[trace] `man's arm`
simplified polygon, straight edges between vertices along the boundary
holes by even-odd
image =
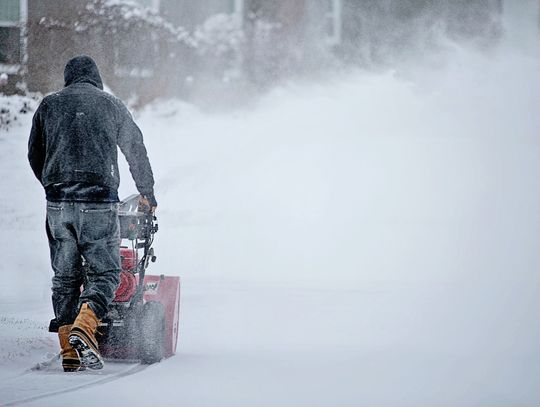
[[[29,139],[28,148],[28,159],[31,167],[37,179],[42,183],[42,175],[45,158],[45,142],[43,132],[42,103],[36,111],[33,117],[32,126]]]
[[[151,208],[155,208],[157,204],[154,194],[154,180],[152,171],[145,146],[144,145],[142,133],[131,117],[131,115],[126,108],[122,105],[122,112],[121,123],[118,136],[118,144],[128,163],[130,171],[140,194],[147,200]]]

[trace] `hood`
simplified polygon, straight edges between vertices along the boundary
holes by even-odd
[[[103,90],[103,83],[97,66],[94,60],[90,56],[82,55],[73,58],[67,62],[64,72],[65,87],[75,83],[89,83]]]

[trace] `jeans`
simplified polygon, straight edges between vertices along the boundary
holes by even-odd
[[[47,202],[47,219],[46,226],[50,249],[51,262],[54,273],[52,281],[52,302],[57,323],[61,326],[73,323],[83,303],[87,303],[100,320],[107,314],[109,306],[113,299],[119,282],[120,264],[120,256],[119,252],[120,238],[117,204],[105,203],[55,202]],[[84,288],[81,293],[82,284]]]

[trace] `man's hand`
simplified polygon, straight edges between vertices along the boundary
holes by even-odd
[[[154,196],[152,195],[150,196],[142,195],[139,197],[138,210],[144,212],[149,212],[152,214],[154,214],[157,207],[157,202]]]

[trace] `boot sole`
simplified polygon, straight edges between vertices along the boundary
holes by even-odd
[[[84,366],[73,368],[63,367],[64,372],[68,373],[75,372],[85,371],[86,368]]]
[[[72,334],[69,338],[69,342],[71,346],[75,349],[79,357],[82,368],[86,367],[93,370],[98,370],[103,368],[103,361],[100,355],[87,344],[78,336]]]
[[[81,365],[80,360],[78,359],[74,359],[68,358],[62,360],[62,365],[64,372],[73,372],[84,371],[85,367]]]

